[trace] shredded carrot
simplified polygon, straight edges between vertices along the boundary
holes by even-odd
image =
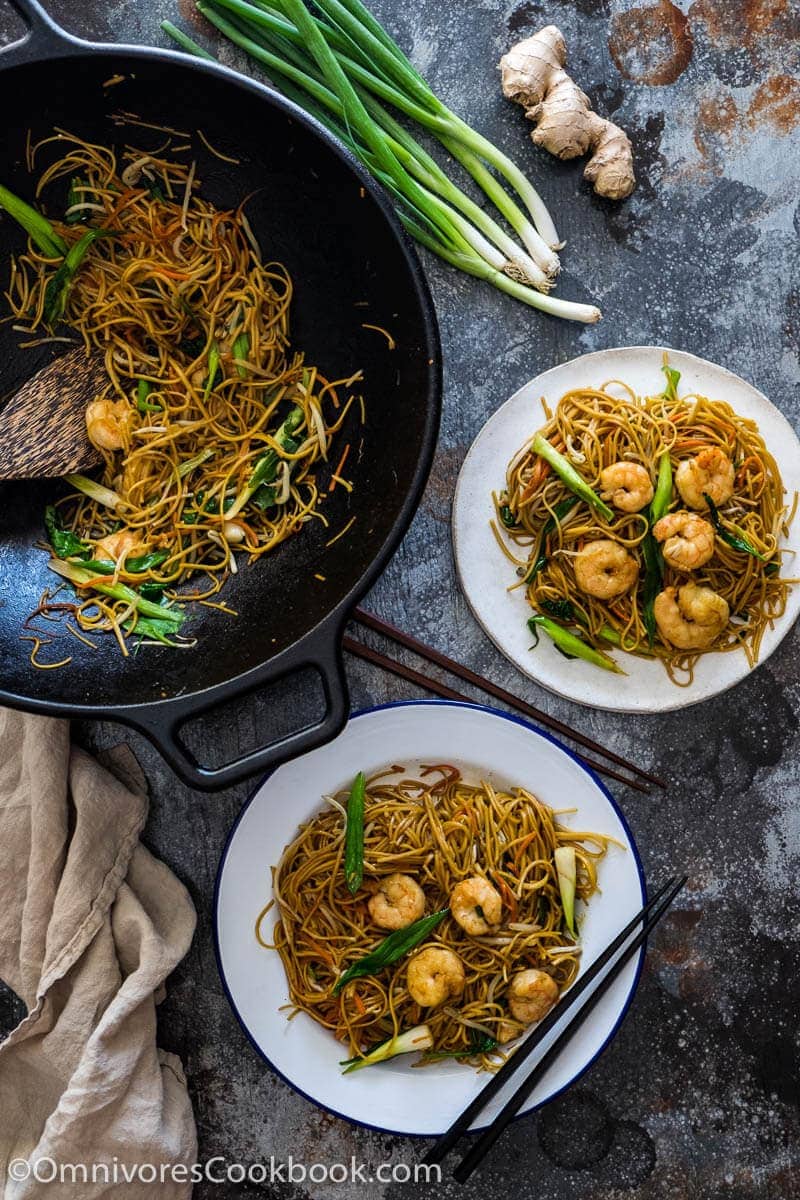
[[[749,455],[742,463],[737,474],[736,479],[737,484],[741,483],[749,472],[748,470],[749,464],[754,463],[756,467],[755,474],[764,474],[764,469],[763,464],[759,458],[755,455]]]
[[[503,878],[499,875],[495,875],[495,879],[499,889],[503,897],[504,902],[508,907],[510,911],[512,921],[516,918],[518,910],[517,900],[513,893]]]
[[[344,449],[339,462],[332,475],[329,491],[332,493],[341,474],[341,473],[350,451],[350,443],[347,443]]]
[[[365,1015],[367,1011],[362,999],[357,991],[352,991],[352,997],[353,1001],[360,1015]]]

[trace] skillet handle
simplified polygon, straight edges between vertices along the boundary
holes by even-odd
[[[278,662],[260,678],[253,691],[270,684],[306,666],[316,668],[321,676],[326,708],[321,721],[292,732],[231,762],[215,768],[201,765],[180,738],[180,729],[187,721],[236,698],[234,694],[209,702],[170,702],[159,712],[159,706],[145,713],[127,712],[123,719],[148,737],[180,778],[189,786],[204,791],[213,791],[234,785],[255,774],[270,772],[285,762],[332,740],[343,728],[349,714],[349,691],[343,663],[339,632],[331,640],[330,633],[319,633],[317,644],[305,649],[302,657],[284,663]]]
[[[86,44],[69,34],[56,23],[37,0],[10,0],[12,6],[28,25],[28,31],[17,41],[7,46],[0,47],[0,66],[4,67],[44,59],[56,54],[63,55],[65,51],[79,49]]]

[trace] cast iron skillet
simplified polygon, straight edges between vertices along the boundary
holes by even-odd
[[[95,652],[68,638],[73,661],[67,668],[41,673],[28,664],[29,644],[18,640],[23,622],[52,578],[34,541],[42,537],[42,510],[62,484],[13,484],[0,495],[0,702],[43,713],[119,720],[145,733],[185,782],[206,790],[226,786],[335,737],[347,718],[349,701],[340,648],[341,631],[352,607],[383,569],[410,522],[426,480],[435,446],[441,398],[440,346],[431,298],[418,261],[383,193],[335,139],[281,95],[218,66],[159,49],[88,44],[61,31],[34,0],[12,0],[30,26],[29,35],[0,54],[0,110],[10,116],[0,150],[0,181],[27,198],[33,196],[24,153],[26,129],[35,140],[58,126],[104,145],[155,147],[164,135],[114,123],[113,114],[124,110],[157,125],[204,133],[216,148],[241,160],[237,167],[219,161],[195,137],[197,172],[206,196],[221,206],[233,206],[253,191],[247,214],[266,254],[286,264],[295,285],[292,319],[293,342],[330,377],[347,376],[358,365],[365,371],[366,426],[354,412],[345,436],[354,443],[347,468],[355,490],[336,489],[325,506],[329,529],[315,522],[271,555],[230,579],[223,594],[239,619],[194,606],[190,629],[199,641],[194,652],[146,647],[126,661],[108,637]],[[218,768],[199,763],[179,733],[188,719],[309,665],[322,676],[326,707],[324,719]],[[5,322],[0,327],[0,395],[11,392],[53,353],[48,349],[19,351],[18,337]],[[6,285],[8,256],[25,241],[6,217],[0,223],[0,283]],[[384,337],[362,323],[387,327],[397,341],[392,351]],[[327,548],[326,544],[354,515],[357,520],[346,535]]]

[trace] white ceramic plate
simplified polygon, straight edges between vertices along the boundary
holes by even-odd
[[[547,371],[523,386],[486,423],[467,454],[457,483],[453,512],[454,551],[461,584],[475,617],[501,652],[534,681],[569,699],[598,708],[627,712],[659,712],[682,708],[715,695],[740,682],[750,671],[744,652],[710,653],[699,658],[691,687],[673,685],[660,663],[615,653],[628,678],[615,675],[578,660],[566,660],[544,636],[534,650],[527,622],[531,612],[522,588],[507,591],[515,581],[514,568],[501,551],[489,525],[495,514],[491,494],[503,488],[508,461],[545,421],[540,401],[543,395],[553,409],[564,392],[577,387],[597,386],[612,378],[624,379],[638,394],[652,394],[662,387],[663,347],[627,347],[588,354]],[[690,354],[668,348],[669,363],[681,372],[680,393],[693,391],[729,402],[739,416],[753,418],[780,468],[789,499],[800,486],[800,444],[789,422],[761,392],[724,368]],[[784,615],[763,637],[759,661],[764,662],[786,635],[800,612],[800,587],[793,588]],[[795,521],[786,547],[800,551],[800,521]]]
[[[644,888],[639,857],[624,819],[607,790],[573,755],[547,735],[506,714],[472,705],[425,701],[390,705],[354,715],[338,739],[277,770],[259,786],[231,833],[220,864],[215,899],[215,931],[219,970],[232,1007],[253,1045],[271,1067],[314,1103],[357,1123],[395,1133],[429,1135],[442,1133],[486,1081],[471,1068],[451,1062],[416,1070],[401,1059],[346,1076],[341,1075],[342,1046],[304,1013],[290,1022],[277,1010],[289,1000],[286,980],[279,954],[259,948],[253,933],[254,919],[271,895],[270,866],[276,863],[299,825],[321,809],[321,797],[349,785],[358,770],[369,772],[392,762],[412,769],[421,763],[445,759],[459,766],[468,780],[488,779],[500,785],[524,784],[552,807],[574,806],[577,812],[561,818],[565,824],[612,834],[626,845],[626,851],[611,847],[599,870],[600,893],[587,908],[581,931],[585,965],[589,965],[643,904]],[[598,1005],[590,1020],[544,1077],[523,1111],[539,1106],[574,1081],[592,1063],[613,1036],[634,994],[641,966],[641,954],[631,961]],[[513,1090],[513,1083],[482,1116],[478,1128],[488,1122]]]

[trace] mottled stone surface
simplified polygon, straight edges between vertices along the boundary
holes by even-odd
[[[717,360],[760,386],[796,424],[800,415],[800,292],[798,288],[799,16],[791,0],[647,0],[635,7],[626,0],[413,0],[372,0],[374,8],[448,102],[527,167],[567,238],[561,294],[599,301],[605,321],[589,329],[546,319],[425,257],[441,322],[446,365],[445,422],[431,481],[413,528],[369,600],[370,607],[667,777],[670,791],[648,798],[617,788],[652,880],[685,868],[692,883],[653,941],[637,998],[616,1040],[576,1089],[509,1133],[466,1189],[446,1181],[435,1192],[445,1197],[491,1195],[556,1200],[791,1200],[800,1196],[798,902],[800,807],[797,706],[800,683],[797,631],[769,663],[727,697],[660,719],[591,712],[543,693],[504,662],[473,622],[454,578],[449,533],[450,501],[460,462],[481,425],[502,401],[535,373],[582,352],[629,343],[667,343]],[[203,1155],[251,1162],[272,1154],[310,1161],[417,1161],[420,1144],[355,1129],[314,1109],[268,1071],[249,1046],[227,1005],[216,971],[210,925],[214,874],[224,839],[248,788],[211,797],[190,793],[176,781],[145,742],[130,738],[150,777],[153,799],[146,841],[189,885],[200,915],[193,951],[171,980],[160,1018],[161,1043],[184,1058],[195,1104]],[[599,201],[581,180],[581,164],[561,164],[530,146],[523,114],[500,97],[495,63],[510,43],[551,20],[563,27],[577,81],[634,137],[639,188],[626,204]],[[166,44],[157,24],[165,16],[191,22],[191,0],[49,0],[50,11],[71,29],[95,38]],[[354,707],[412,694],[410,689],[352,660],[348,665]],[[200,1186],[199,1200],[215,1195],[354,1196],[365,1188],[285,1185],[272,1189]],[[230,752],[257,733],[266,702],[244,704],[219,735]],[[86,726],[79,733],[91,745],[109,745],[120,731]],[[365,1193],[379,1197],[415,1193],[412,1186],[370,1184]],[[227,48],[225,62],[244,64]]]

